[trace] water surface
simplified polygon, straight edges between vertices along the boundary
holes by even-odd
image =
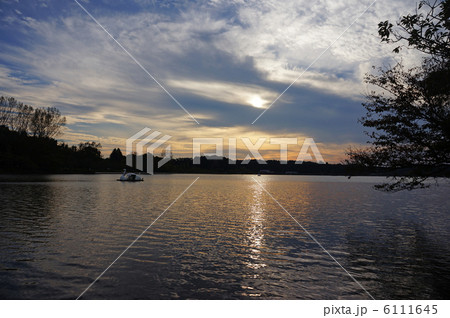
[[[289,213],[306,229],[377,299],[450,299],[450,201],[448,184],[440,187],[410,192],[384,193],[373,190],[373,186],[380,178],[348,178],[342,177],[201,175],[198,181],[83,295],[82,299],[369,299],[368,294],[349,277],[253,179],[258,180]],[[53,175],[49,176],[0,176],[0,299],[75,299],[93,282],[146,227],[152,223],[197,176],[191,175],[165,175],[147,176],[142,183],[119,183],[114,175]]]

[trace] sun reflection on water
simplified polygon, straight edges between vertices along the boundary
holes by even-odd
[[[262,249],[264,248],[264,235],[265,213],[263,197],[264,195],[262,188],[257,184],[253,184],[252,189],[253,193],[252,202],[250,206],[249,218],[249,222],[246,235],[249,246],[249,260],[246,265],[251,268],[256,270],[267,266],[261,256]]]

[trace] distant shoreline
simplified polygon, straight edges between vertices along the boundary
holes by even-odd
[[[153,174],[143,173],[136,172],[144,176],[161,175],[173,175],[177,174],[196,175],[251,175],[272,176],[270,175],[279,176],[327,176],[358,177],[393,177],[389,174],[326,174],[302,173],[295,174],[277,173],[263,173],[261,174],[249,172],[205,172],[157,172]],[[122,171],[112,172],[106,171],[104,172],[100,171],[98,172],[0,172],[0,176],[23,176],[28,175],[33,176],[56,175],[115,175],[122,174]],[[407,175],[395,175],[398,176],[409,176]]]

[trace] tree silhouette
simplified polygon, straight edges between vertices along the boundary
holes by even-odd
[[[5,126],[13,131],[30,134],[32,136],[46,138],[53,138],[58,136],[61,134],[66,122],[66,118],[62,116],[59,110],[53,107],[45,108],[39,108],[35,109],[31,106],[26,105],[18,101],[12,97],[8,97],[0,96],[0,126]]]
[[[121,148],[114,148],[109,157],[110,160],[115,161],[122,161],[124,157],[120,149]]]
[[[78,152],[83,153],[90,157],[95,158],[101,158],[101,149],[102,147],[100,143],[92,142],[87,142],[83,143],[79,143],[78,148]]]
[[[396,54],[406,47],[414,49],[426,54],[422,61],[421,65],[407,70],[401,62],[392,67],[385,69],[379,68],[377,74],[366,75],[365,82],[380,88],[381,92],[373,91],[366,96],[366,101],[363,105],[367,111],[365,116],[360,119],[361,124],[371,130],[365,133],[370,137],[369,147],[365,149],[349,149],[347,163],[371,167],[379,167],[388,168],[394,173],[402,168],[408,168],[411,174],[406,176],[392,176],[391,182],[377,185],[377,190],[394,191],[427,187],[424,181],[448,171],[450,160],[450,11],[449,0],[439,2],[421,1],[414,15],[410,14],[401,18],[395,27],[389,21],[379,22],[379,34],[383,42],[401,44],[393,50]]]
[[[45,137],[52,138],[58,136],[61,132],[62,128],[65,124],[66,120],[61,114],[59,110],[52,107],[46,108],[48,109],[42,108],[35,109],[35,110],[31,118],[30,127],[31,135],[39,137]]]

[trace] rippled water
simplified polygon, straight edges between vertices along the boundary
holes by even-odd
[[[450,185],[424,190],[386,194],[373,190],[372,186],[381,178],[363,178],[288,176],[241,176],[201,175],[197,182],[83,295],[83,299],[367,299],[369,295],[350,278],[254,180],[259,181],[288,212],[306,229],[377,299],[450,299]],[[0,299],[75,299],[92,283],[147,226],[151,224],[196,177],[192,175],[167,175],[147,176],[142,183],[119,183],[114,175],[60,175],[56,176],[0,176]]]

